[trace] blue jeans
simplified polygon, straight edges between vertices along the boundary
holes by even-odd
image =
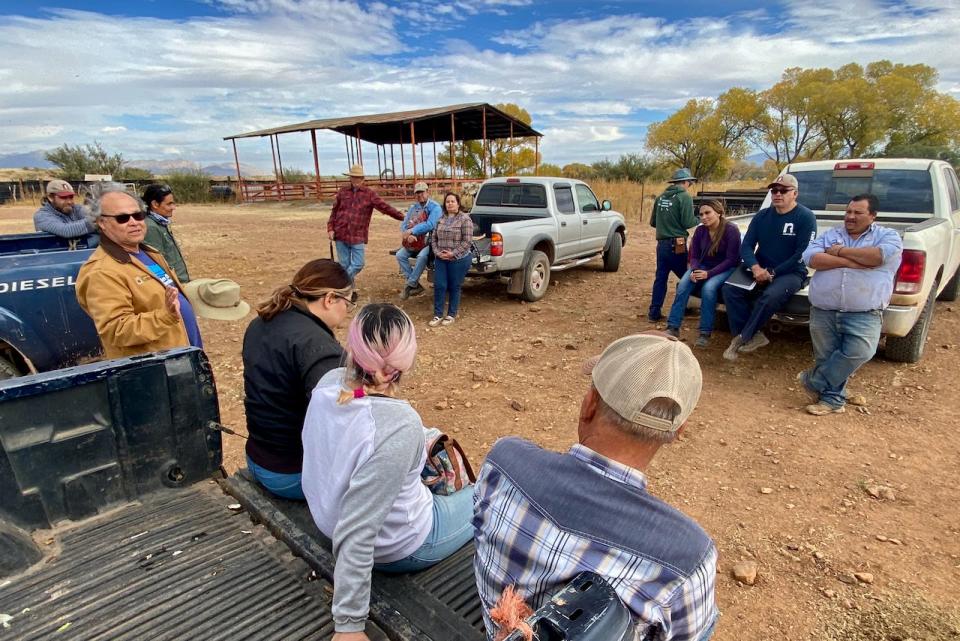
[[[425,569],[450,556],[473,538],[473,487],[472,485],[450,495],[433,495],[433,525],[430,533],[422,545],[408,557],[389,563],[377,564],[373,567],[379,571],[393,573],[413,572]]]
[[[449,301],[447,315],[456,317],[460,302],[462,285],[472,262],[473,254],[469,253],[463,258],[451,261],[435,258],[434,263],[434,315],[438,317],[444,317],[444,306],[449,292]]]
[[[744,342],[750,341],[757,332],[761,330],[774,314],[781,309],[802,286],[804,278],[798,274],[777,275],[773,281],[765,285],[758,284],[751,290],[725,284],[722,289],[723,297],[732,336],[740,335]]]
[[[405,247],[401,247],[396,253],[396,257],[401,271],[405,275],[406,284],[411,287],[415,286],[418,282],[428,263],[430,248],[427,244],[417,255],[415,266],[411,268],[408,260],[414,253]]]
[[[720,289],[733,270],[732,268],[703,281],[695,282],[691,280],[692,270],[688,270],[683,276],[678,284],[674,300],[672,304],[667,322],[668,327],[679,329],[682,322],[687,302],[690,296],[699,290],[701,298],[701,309],[699,330],[701,334],[711,334],[713,329],[717,302]]]
[[[815,359],[815,366],[806,372],[806,384],[820,395],[820,400],[834,408],[842,407],[846,401],[846,383],[850,376],[875,355],[881,334],[882,312],[877,310],[861,312],[844,312],[824,310],[811,306],[810,311],[810,330]]]
[[[653,285],[651,302],[648,312],[648,318],[655,320],[662,318],[662,307],[666,296],[668,279],[671,272],[675,274],[678,278],[682,277],[687,269],[688,253],[676,254],[673,250],[673,239],[662,239],[657,241],[656,252],[656,271]]]
[[[361,243],[355,244],[348,244],[339,240],[335,240],[337,259],[339,263],[347,272],[352,280],[363,269],[365,262],[365,244]]]
[[[305,500],[301,485],[301,473],[286,474],[273,472],[254,463],[248,456],[247,461],[248,470],[252,474],[256,481],[271,493],[282,498],[296,500]]]

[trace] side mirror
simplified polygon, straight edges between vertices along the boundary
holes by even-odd
[[[604,211],[610,211],[612,208],[612,204],[610,200],[603,200],[600,208]]]

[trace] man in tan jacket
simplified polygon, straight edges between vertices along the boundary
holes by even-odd
[[[93,320],[108,359],[192,345],[203,347],[194,311],[173,271],[160,253],[142,243],[146,232],[145,215],[138,200],[121,191],[106,191],[93,205],[91,210],[101,235],[101,244],[80,269],[76,284],[77,297],[81,306]]]

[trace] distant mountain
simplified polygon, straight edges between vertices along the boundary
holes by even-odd
[[[213,176],[236,176],[236,168],[235,164],[225,163],[206,165],[202,166],[198,163],[186,160],[130,160],[127,164],[132,167],[145,169],[156,175],[164,175],[178,171],[194,171],[198,169]],[[254,166],[241,163],[240,168],[243,176],[257,176],[265,173],[259,168]]]
[[[5,168],[21,168],[26,167],[47,169],[55,166],[44,158],[45,150],[35,150],[27,152],[8,154],[0,154],[0,167]]]

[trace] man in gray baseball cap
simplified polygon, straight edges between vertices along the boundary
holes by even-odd
[[[430,249],[426,235],[433,231],[442,216],[441,205],[429,197],[429,188],[426,182],[420,181],[414,185],[415,201],[407,211],[400,225],[401,241],[402,247],[396,252],[396,258],[405,280],[405,284],[400,296],[403,301],[412,295],[419,295],[425,291],[419,280],[427,265]],[[415,265],[411,267],[410,261],[411,257],[416,257]]]
[[[579,409],[578,442],[566,453],[551,452],[513,436],[499,440],[488,455],[477,479],[474,498],[475,557],[474,568],[489,637],[498,633],[489,613],[510,584],[531,608],[538,608],[581,571],[592,571],[604,577],[631,611],[638,628],[636,638],[708,639],[718,617],[714,593],[717,551],[710,537],[692,520],[648,492],[645,471],[661,446],[680,435],[699,398],[703,380],[698,362],[688,346],[661,332],[651,331],[618,339],[583,366],[592,381]]]
[[[80,239],[96,232],[96,227],[87,217],[85,208],[75,203],[75,191],[69,182],[61,179],[54,179],[47,183],[42,206],[34,213],[34,220],[35,230],[50,233],[63,238],[72,239]]]

